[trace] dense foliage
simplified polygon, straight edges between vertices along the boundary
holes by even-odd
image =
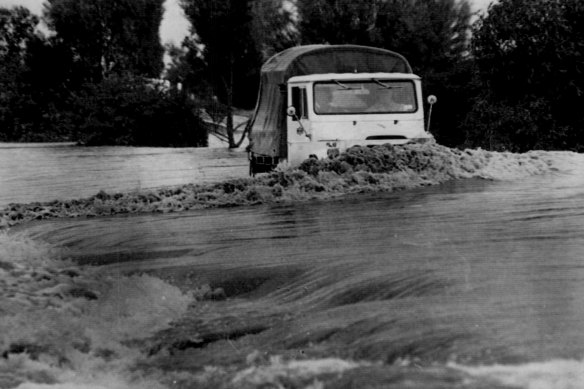
[[[207,146],[207,133],[204,125],[196,113],[196,108],[186,95],[175,89],[168,89],[167,85],[155,82],[147,82],[134,76],[115,76],[103,79],[100,83],[87,85],[71,98],[72,112],[65,122],[71,127],[71,131],[75,133],[75,138],[85,145],[101,145],[170,146],[174,147],[187,146]]]
[[[584,150],[584,118],[580,110],[584,103],[584,3],[579,0],[503,0],[490,7],[488,15],[480,19],[474,28],[472,46],[475,59],[480,90],[465,123],[468,134],[468,144],[521,151],[535,148]]]
[[[408,58],[416,72],[423,73],[430,69],[445,68],[462,57],[467,51],[470,11],[467,0],[402,0],[382,1],[358,0],[349,2],[333,0],[299,0],[297,4],[300,18],[299,29],[303,43],[324,43],[337,44],[350,43],[375,46],[397,51]]]
[[[53,99],[49,102],[42,100],[45,96],[44,89],[37,85],[36,66],[38,62],[45,62],[45,66],[50,67],[51,62],[41,60],[45,43],[43,36],[35,32],[40,19],[21,6],[11,9],[0,8],[0,140],[34,141],[43,140],[60,140],[62,134],[56,133],[47,134],[47,128],[50,121],[48,112],[54,108]]]
[[[70,64],[82,77],[85,82],[97,82],[113,73],[128,72],[149,77],[158,77],[163,67],[163,49],[158,34],[163,12],[163,0],[49,0],[45,6],[45,19],[50,29],[55,31],[58,42],[68,49],[70,57]]]
[[[3,91],[0,95],[0,141],[75,141],[85,144],[109,144],[171,146],[206,146],[206,129],[198,116],[199,110],[187,96],[175,89],[161,88],[153,82],[161,75],[163,50],[158,34],[163,12],[163,0],[50,0],[45,5],[45,19],[51,31],[49,39],[35,31],[40,19],[24,8],[0,9],[0,53],[1,69],[0,82]]]
[[[584,118],[579,111],[584,102],[584,3],[579,0],[500,0],[472,25],[468,0],[298,0],[291,2],[280,0],[181,0],[181,5],[193,28],[181,47],[167,47],[172,62],[164,74],[173,86],[163,90],[153,84],[163,70],[163,51],[158,34],[165,0],[47,0],[43,16],[51,32],[45,36],[38,32],[39,19],[23,7],[0,8],[0,140],[24,141],[75,140],[88,144],[201,145],[206,132],[198,116],[203,107],[214,121],[226,120],[230,148],[240,145],[233,135],[233,107],[251,109],[256,104],[260,65],[272,55],[295,44],[360,44],[386,48],[403,54],[423,79],[425,96],[435,94],[439,99],[433,113],[431,130],[441,144],[521,151],[534,148],[584,150]]]
[[[26,55],[26,48],[29,42],[36,39],[35,28],[39,21],[38,17],[31,14],[29,10],[23,7],[16,7],[11,10],[4,8],[0,8],[0,59],[5,66],[9,60],[21,65],[24,64],[24,58]]]

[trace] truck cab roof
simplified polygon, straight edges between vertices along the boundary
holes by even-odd
[[[413,80],[420,79],[420,77],[411,73],[385,73],[378,72],[374,73],[337,73],[315,74],[291,77],[288,81],[290,83],[299,83],[334,80],[368,80],[372,79],[399,80]]]

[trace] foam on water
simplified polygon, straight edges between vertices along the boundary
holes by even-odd
[[[163,329],[185,312],[193,298],[159,279],[145,275],[124,276],[103,274],[95,269],[77,268],[59,258],[58,250],[32,240],[23,235],[11,235],[0,233],[0,346],[0,387],[39,388],[162,388],[158,382],[132,372],[129,368],[142,357],[141,351],[128,345],[129,341],[146,338]]]
[[[428,380],[425,385],[411,385],[416,374],[410,371],[408,362],[402,361],[392,366],[385,366],[364,362],[357,362],[334,358],[283,361],[280,357],[272,357],[268,364],[250,367],[237,373],[231,380],[235,387],[262,387],[262,385],[272,385],[276,386],[287,380],[311,382],[317,383],[307,387],[325,387],[316,385],[321,382],[314,378],[329,374],[339,375],[358,369],[369,369],[371,378],[375,376],[377,369],[393,370],[402,371],[396,375],[401,376],[405,383],[410,382],[406,387],[434,387],[434,383],[440,387],[438,380],[445,377],[450,377],[445,382],[458,382],[457,387],[471,388],[504,387],[527,389],[579,389],[584,387],[584,361],[570,360],[554,360],[516,365],[466,366],[454,363],[449,363],[445,366],[441,367],[437,365],[425,368],[425,374],[430,374],[437,381]],[[421,367],[416,367],[422,375]],[[381,376],[378,382],[383,383]]]
[[[232,382],[235,387],[239,387],[243,385],[251,385],[258,387],[269,385],[276,385],[283,378],[305,379],[324,374],[340,373],[363,365],[355,362],[334,358],[283,361],[280,357],[276,356],[271,358],[268,365],[253,366],[239,372],[232,378]]]
[[[584,361],[555,359],[554,360],[516,365],[469,366],[465,366],[456,364],[450,364],[450,367],[461,371],[476,379],[488,380],[497,383],[514,387],[526,389],[578,389],[584,387]]]
[[[317,198],[324,199],[352,193],[392,191],[437,184],[456,179],[475,178],[508,180],[560,170],[568,170],[584,165],[584,158],[576,153],[534,151],[523,154],[501,153],[478,150],[464,150],[452,149],[432,143],[399,146],[353,147],[334,159],[307,159],[299,167],[279,170],[253,178],[235,179],[215,184],[195,185],[112,194],[103,192],[87,199],[25,204],[12,204],[0,212],[0,229],[31,220],[59,217],[86,217],[133,213],[156,212],[173,212],[204,208],[288,201],[303,201]]]

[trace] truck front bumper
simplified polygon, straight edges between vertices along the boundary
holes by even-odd
[[[397,145],[402,145],[410,143],[424,143],[434,140],[432,136],[427,137],[409,138],[381,139],[327,140],[321,140],[310,142],[288,143],[288,154],[287,165],[296,166],[309,157],[324,158],[333,158],[337,156],[342,152],[353,146],[374,146],[386,144]]]

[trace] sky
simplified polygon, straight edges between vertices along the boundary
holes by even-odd
[[[161,26],[160,32],[161,38],[163,44],[172,43],[179,46],[188,31],[189,24],[184,17],[182,10],[178,4],[178,0],[166,0],[165,5],[165,12]],[[42,12],[42,5],[45,0],[0,0],[0,6],[5,7],[9,7],[19,5],[29,8],[32,12],[40,15]],[[493,0],[469,0],[473,11],[477,12],[481,12],[486,10],[488,6]]]

